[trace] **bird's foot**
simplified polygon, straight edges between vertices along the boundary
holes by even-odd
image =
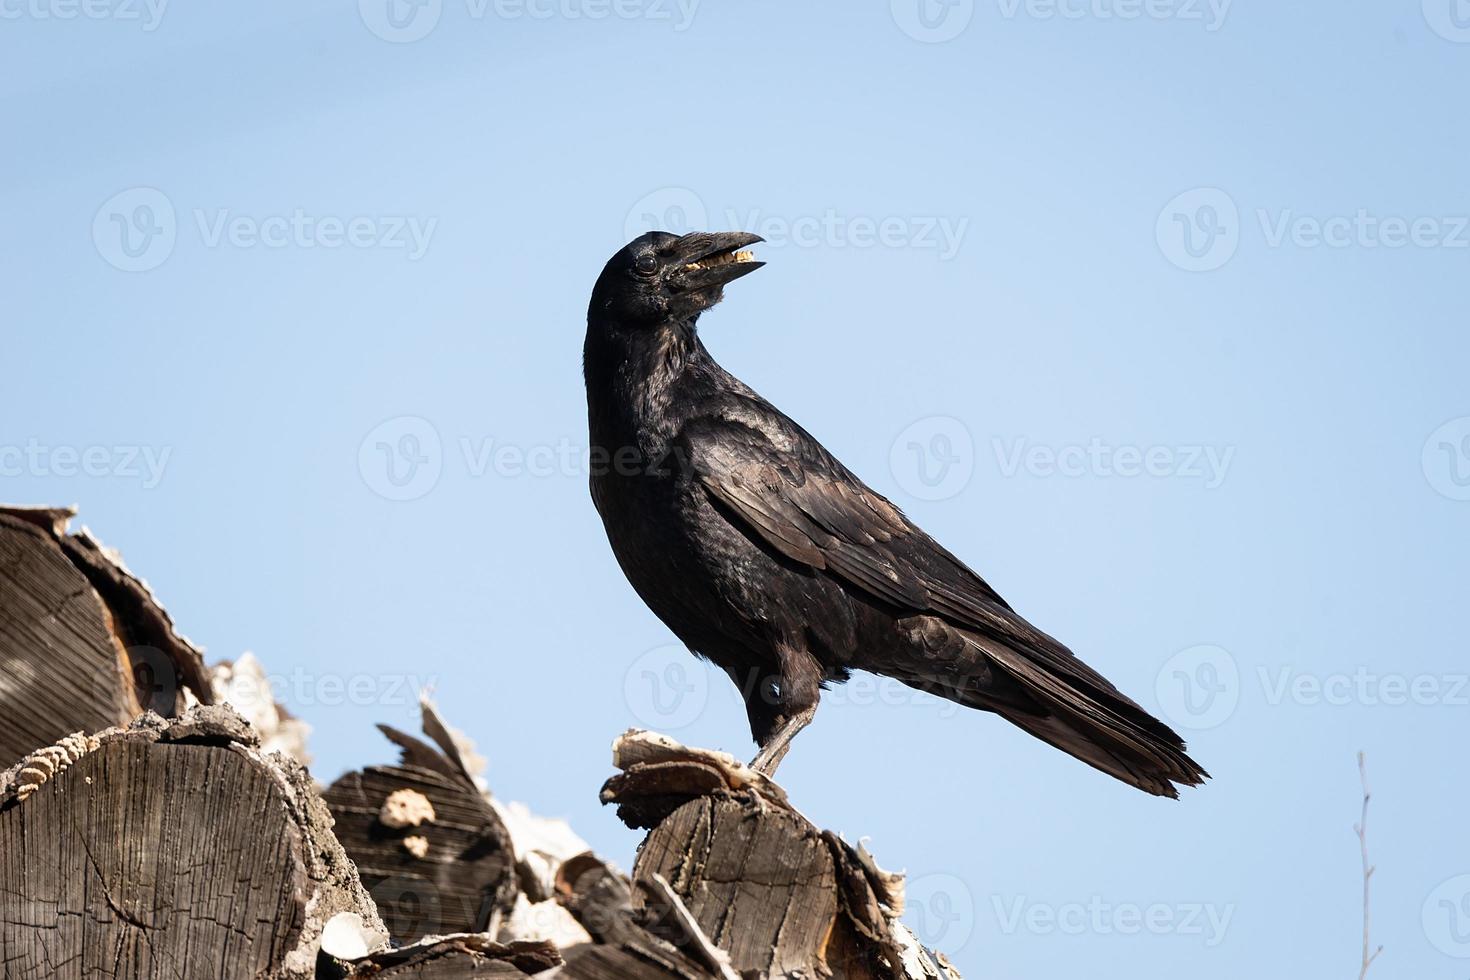
[[[748,787],[748,796],[753,806],[753,810],[746,810],[745,818],[753,818],[759,821],[763,820],[773,811],[766,797],[756,787]]]
[[[783,742],[773,741],[763,748],[749,764],[749,767],[770,779],[774,779],[775,773],[790,747],[790,740]]]
[[[816,712],[816,705],[812,704],[786,720],[763,747],[749,765],[753,769],[773,780],[777,768],[785,757],[795,736],[811,722]]]

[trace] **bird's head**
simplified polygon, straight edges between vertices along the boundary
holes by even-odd
[[[745,247],[764,240],[760,236],[742,232],[694,233],[678,236],[665,232],[650,232],[629,243],[609,260],[595,286],[589,311],[589,319],[615,322],[626,327],[651,327],[664,322],[691,320],[723,298],[723,286],[763,266]]]
[[[757,676],[755,684],[742,692],[753,739],[763,748],[794,712],[788,702],[789,698],[779,675]]]
[[[815,705],[820,695],[816,678],[799,676],[785,677],[778,671],[770,671],[765,667],[758,666],[753,668],[727,667],[727,673],[736,684],[744,702],[753,740],[764,749],[779,730],[806,706]]]

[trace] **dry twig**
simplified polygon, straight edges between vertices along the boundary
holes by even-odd
[[[1366,839],[1366,823],[1368,807],[1371,796],[1367,782],[1364,752],[1359,751],[1358,756],[1358,764],[1363,792],[1361,821],[1353,827],[1359,839],[1363,871],[1363,918],[1361,967],[1359,980],[1364,980],[1370,967],[1384,949],[1381,945],[1370,952],[1370,888],[1371,878],[1375,870],[1369,861]]]

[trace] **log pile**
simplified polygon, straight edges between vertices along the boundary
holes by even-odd
[[[600,796],[627,826],[648,832],[629,875],[596,856],[568,827],[494,798],[469,743],[423,703],[423,738],[380,725],[398,760],[347,773],[322,790],[307,773],[300,726],[279,705],[243,702],[238,681],[259,666],[248,660],[207,669],[200,651],[180,635],[149,588],[87,532],[69,533],[69,510],[0,508],[0,806],[0,975],[9,980],[65,978],[417,978],[535,977],[568,980],[753,980],[768,977],[857,980],[950,980],[959,976],[941,955],[924,949],[902,924],[903,878],[881,870],[870,854],[806,820],[778,785],[724,753],[689,748],[650,732],[628,732],[614,743],[614,769]]]

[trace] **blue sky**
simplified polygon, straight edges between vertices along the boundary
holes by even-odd
[[[1361,917],[1356,751],[1369,757],[1375,942],[1387,948],[1369,976],[1463,979],[1470,956],[1470,847],[1465,838],[1467,532],[1470,528],[1470,395],[1465,384],[1470,138],[1461,102],[1470,74],[1470,11],[1461,0],[1346,5],[1194,0],[870,0],[838,6],[703,0],[309,0],[245,8],[135,0],[5,0],[0,6],[5,385],[0,390],[0,499],[81,505],[84,520],[152,582],[184,630],[218,658],[256,651],[313,733],[319,778],[390,757],[372,722],[414,725],[414,686],[432,685],[446,715],[480,742],[496,792],[569,819],[599,850],[629,865],[638,839],[596,803],[613,735],[634,724],[749,756],[746,722],[727,681],[685,656],[619,576],[586,491],[580,353],[587,293],[607,256],[650,224],[758,231],[768,263],[701,323],[710,350],[989,579],[1011,603],[1184,732],[1215,781],[1174,804],[1129,791],[1003,724],[869,679],[831,695],[780,773],[801,809],[912,874],[912,923],[972,976],[1350,976],[1358,969]]]

